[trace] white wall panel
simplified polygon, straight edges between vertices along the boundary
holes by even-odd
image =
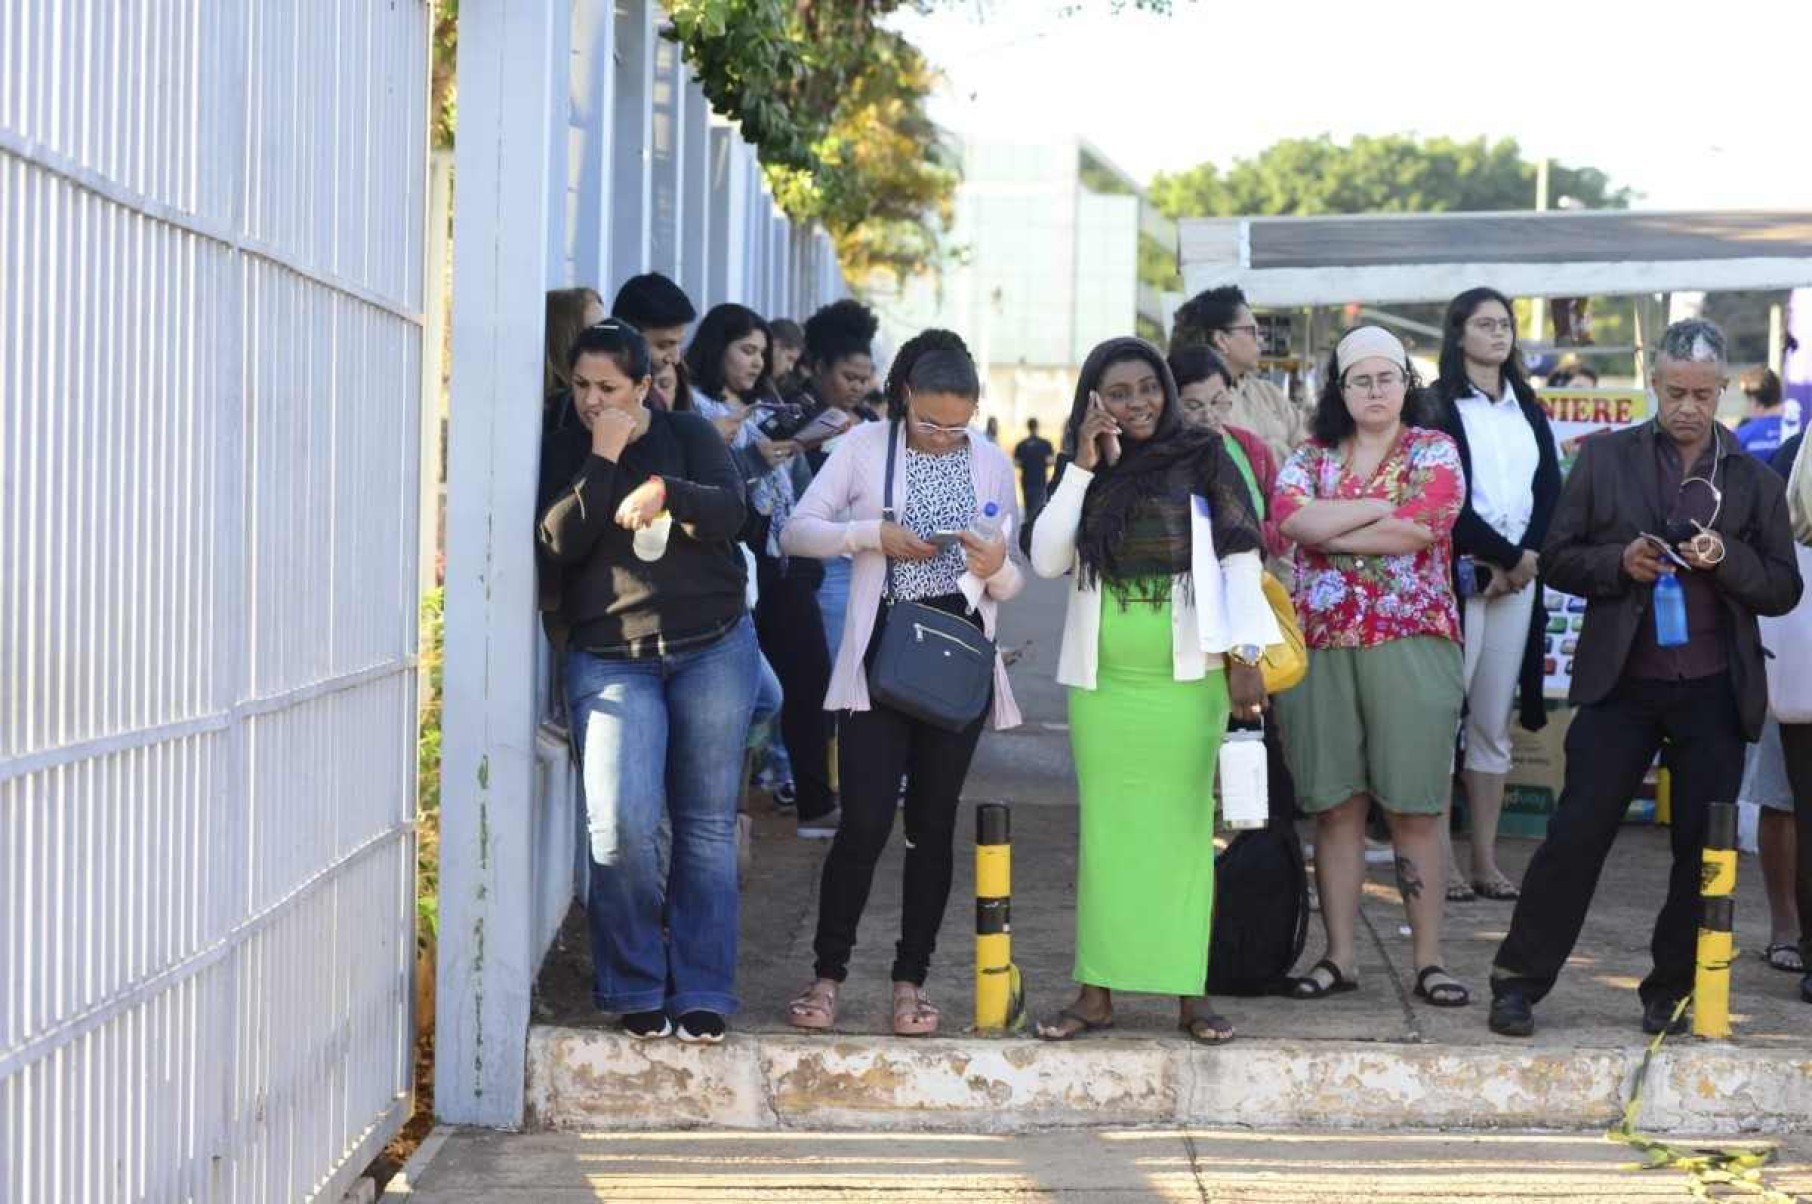
[[[0,1201],[334,1199],[405,1118],[410,1097],[417,509],[429,7],[418,0],[376,5],[353,0],[0,0]]]

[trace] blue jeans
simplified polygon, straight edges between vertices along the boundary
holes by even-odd
[[[715,644],[663,657],[611,661],[575,649],[566,657],[565,680],[585,788],[591,861],[588,915],[595,975],[594,1002],[601,1011],[734,1012],[739,916],[736,821],[743,756],[756,690],[758,655],[753,625],[746,619]],[[664,896],[657,834],[663,815],[671,821],[672,849]]]
[[[759,679],[748,746],[756,752],[755,766],[757,779],[764,789],[771,790],[778,785],[791,783],[793,779],[790,757],[780,732],[780,716],[784,701],[782,686],[772,666],[763,655],[759,664]]]
[[[818,589],[818,597],[830,657],[834,666],[843,634],[852,575],[852,562],[849,558],[838,556],[823,561],[824,577]]]

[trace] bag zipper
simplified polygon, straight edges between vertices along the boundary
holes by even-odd
[[[916,636],[916,642],[923,644],[927,634],[933,635],[952,643],[976,655],[981,655],[980,650],[960,639],[942,631],[914,622],[913,625]]]

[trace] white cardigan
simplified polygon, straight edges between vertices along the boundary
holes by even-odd
[[[1262,590],[1262,556],[1257,550],[1216,558],[1205,498],[1193,498],[1190,587],[1172,583],[1172,608],[1174,680],[1193,681],[1222,666],[1226,649],[1243,645],[1271,646],[1282,642],[1282,634]],[[1031,561],[1034,572],[1044,579],[1072,575],[1057,676],[1058,683],[1087,690],[1096,689],[1103,589],[1084,589],[1075,545],[1084,499],[1094,474],[1071,463],[1032,528]]]

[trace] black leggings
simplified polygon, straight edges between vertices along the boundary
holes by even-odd
[[[1796,891],[1802,959],[1812,966],[1812,724],[1781,723],[1780,730],[1788,779],[1794,802],[1795,827],[1797,840]]]
[[[953,875],[955,822],[963,786],[990,707],[970,727],[955,733],[914,720],[890,709],[880,707],[864,712],[843,712],[838,735],[842,820],[821,874],[819,917],[814,945],[817,977],[843,982],[878,861],[893,829],[903,774],[907,780],[904,814],[907,845],[903,877],[903,917],[891,979],[923,986],[946,908]],[[925,601],[949,610],[944,598]]]
[[[755,618],[759,643],[784,688],[780,728],[793,766],[799,819],[812,821],[828,813],[834,805],[829,773],[829,751],[833,720],[823,707],[832,671],[816,592],[821,576],[813,562],[789,562],[789,572],[782,572],[780,562],[761,555],[757,560],[759,597]]]

